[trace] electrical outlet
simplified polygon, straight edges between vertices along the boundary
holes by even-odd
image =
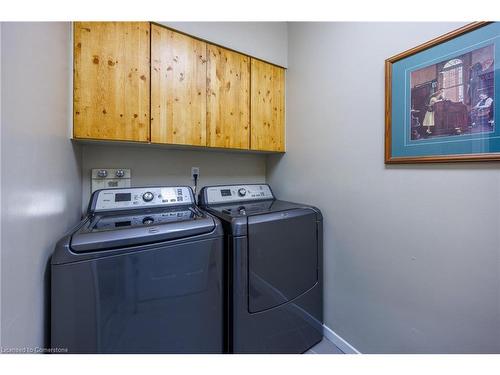
[[[191,170],[191,177],[194,181],[194,175],[197,175],[199,179],[200,175],[200,168],[198,167],[192,167]]]

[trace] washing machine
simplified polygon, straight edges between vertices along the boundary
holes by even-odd
[[[225,249],[226,337],[226,350],[231,353],[303,353],[323,338],[322,265],[322,216],[319,209],[309,205],[277,200],[268,184],[247,184],[242,185],[209,186],[202,189],[199,196],[200,207],[221,220],[225,233]]]
[[[197,208],[192,190],[186,186],[169,187],[123,188],[101,190],[93,193],[86,216],[72,232],[59,241],[51,258],[51,346],[60,352],[79,353],[222,353],[224,348],[223,301],[223,231],[219,220]]]

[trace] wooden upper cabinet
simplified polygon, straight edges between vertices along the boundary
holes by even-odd
[[[73,135],[75,139],[85,139],[130,141],[281,152],[285,151],[285,70],[279,67],[248,56],[148,22],[74,22]]]
[[[277,151],[281,152],[285,151],[285,121],[284,117],[285,103],[285,70],[274,65],[252,58],[251,61],[251,149],[265,151]]]
[[[157,143],[182,144],[187,145],[206,146],[206,76],[207,72],[206,43],[177,32],[152,24],[151,34],[151,141]]]
[[[148,141],[150,132],[150,24],[146,22],[74,22],[74,137],[109,140]]]
[[[207,100],[207,113],[208,145],[212,147],[249,149],[250,101],[250,57],[213,45],[208,45]]]

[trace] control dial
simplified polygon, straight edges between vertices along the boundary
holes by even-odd
[[[244,197],[246,194],[246,190],[245,188],[242,188],[238,189],[238,194],[240,197]]]
[[[145,217],[142,221],[143,224],[148,225],[153,223],[154,222],[154,218],[147,216],[149,217]]]
[[[153,200],[154,196],[155,195],[151,192],[145,192],[142,196],[142,197],[145,202],[149,202]]]

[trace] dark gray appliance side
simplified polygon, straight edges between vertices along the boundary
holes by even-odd
[[[308,288],[297,295],[286,295],[286,290],[278,289],[288,282],[295,285],[295,281],[290,279],[290,272],[282,272],[286,266],[271,262],[270,266],[275,268],[274,276],[278,275],[281,280],[266,280],[265,276],[270,273],[258,274],[262,269],[258,267],[257,272],[252,271],[253,258],[257,256],[255,250],[259,251],[259,246],[253,246],[250,236],[231,237],[229,255],[232,272],[229,292],[231,301],[229,314],[232,328],[228,339],[230,352],[237,353],[298,353],[306,351],[320,341],[323,335],[323,242],[322,219],[320,213],[315,220],[316,228],[315,232],[317,253],[316,280],[312,281],[308,272],[306,277],[310,283]],[[284,242],[270,250],[282,254],[288,249],[297,249],[300,244],[294,244],[290,242]],[[298,228],[289,228],[291,232]],[[291,268],[297,268],[297,264]]]
[[[248,184],[244,185],[226,185],[203,188],[200,192],[199,202],[202,209],[219,218],[223,223],[226,241],[227,332],[228,351],[232,353],[302,353],[317,343],[323,338],[323,219],[320,209],[309,205],[277,200],[267,184]],[[247,195],[239,195],[239,187],[245,187]]]
[[[71,236],[85,225],[89,218],[85,218],[73,231],[58,242],[51,261],[51,347],[67,349],[69,353],[223,353],[223,233],[220,221],[213,217],[215,226],[211,232],[178,239],[104,250],[77,253],[71,250]]]
[[[56,348],[67,348],[70,353],[223,353],[223,300],[222,296],[223,248],[223,237],[218,237],[172,245],[167,243],[150,248],[71,263],[52,265],[51,347]]]
[[[308,206],[315,214],[317,257],[317,278],[312,287],[287,303],[285,295],[280,306],[280,293],[263,293],[252,290],[254,276],[249,273],[250,264],[252,257],[249,253],[249,239],[247,235],[247,228],[246,218],[238,217],[222,221],[226,235],[225,241],[226,269],[227,331],[227,351],[231,353],[297,353],[304,352],[322,339],[323,335],[323,222],[321,213],[318,209]],[[250,300],[260,300],[269,301],[276,297],[277,301],[273,307],[257,312],[250,312]],[[239,233],[245,234],[235,236],[231,234],[234,229]],[[278,275],[281,268],[274,264]],[[286,249],[288,245],[284,243],[281,249]]]

